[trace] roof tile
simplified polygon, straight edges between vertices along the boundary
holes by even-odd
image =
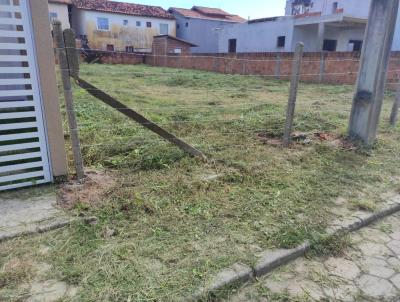
[[[104,0],[71,0],[76,7],[81,9],[98,11],[114,13],[132,15],[151,17],[169,19],[175,19],[175,17],[162,8],[158,6],[152,6],[137,4],[120,2]]]
[[[195,6],[191,9],[177,8],[170,8],[169,11],[172,12],[176,12],[184,16],[184,17],[200,19],[213,20],[230,22],[241,23],[246,22],[246,20],[239,16],[230,14],[220,9],[216,8],[211,8],[205,7]]]

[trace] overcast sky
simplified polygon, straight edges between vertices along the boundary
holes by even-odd
[[[223,9],[232,14],[237,14],[247,19],[249,16],[251,19],[284,15],[285,0],[250,0],[246,1],[240,0],[196,0],[192,1],[178,0],[172,0],[168,1],[162,0],[118,0],[125,2],[131,2],[141,4],[161,6],[166,9],[170,7],[175,7],[190,8],[195,5],[202,6],[214,7]]]

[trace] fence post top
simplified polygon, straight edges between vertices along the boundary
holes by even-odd
[[[62,24],[60,20],[56,19],[55,18],[52,22],[52,25],[55,26],[61,26],[61,24]]]

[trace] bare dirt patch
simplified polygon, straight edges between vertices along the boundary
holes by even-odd
[[[355,150],[356,146],[352,142],[345,138],[333,133],[323,132],[306,133],[300,132],[293,132],[291,136],[292,142],[296,144],[305,145],[316,143],[327,142],[331,146],[335,148],[347,150]],[[282,138],[270,133],[266,132],[257,132],[257,139],[263,143],[272,146],[279,147],[283,145]]]
[[[58,201],[61,206],[65,208],[70,209],[74,207],[77,203],[91,205],[98,205],[102,202],[102,197],[114,187],[116,183],[115,178],[110,172],[106,172],[93,170],[87,170],[85,174],[87,179],[82,183],[78,183],[75,179],[61,185],[59,189],[58,196]]]

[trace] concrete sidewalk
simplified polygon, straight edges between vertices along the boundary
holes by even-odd
[[[56,197],[55,188],[51,186],[45,186],[34,188],[0,193],[0,241],[27,234],[37,233],[57,225],[62,225],[69,222],[70,218],[60,209],[55,206],[57,202]]]
[[[231,302],[248,301],[342,301],[400,301],[400,214],[398,213],[364,229],[351,235],[352,245],[345,250],[342,256],[336,257],[318,257],[310,259],[300,258],[265,277],[261,278],[255,283],[241,289],[226,300]]]

